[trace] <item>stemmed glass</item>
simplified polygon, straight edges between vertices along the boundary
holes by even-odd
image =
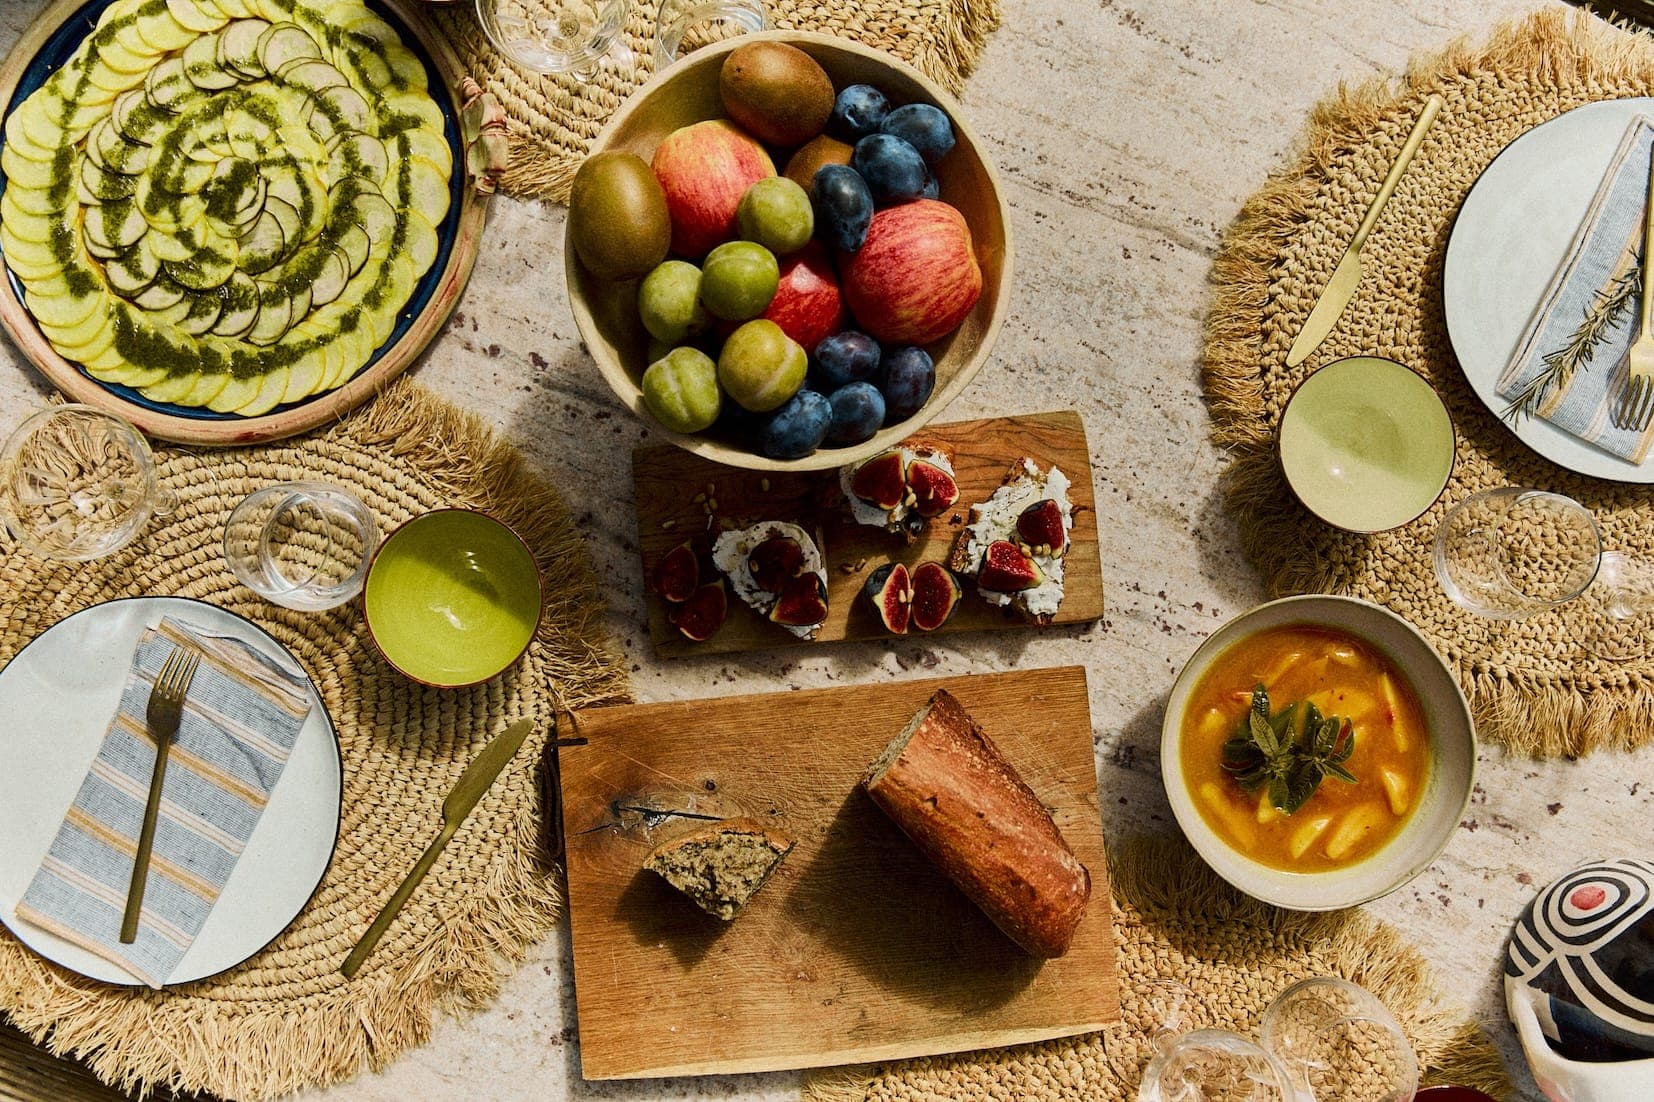
[[[1383,1004],[1366,989],[1336,977],[1314,977],[1289,986],[1266,1008],[1260,1032],[1261,1045],[1281,1061],[1302,1098],[1316,1102],[1411,1102],[1418,1085],[1418,1061],[1398,1022]]]
[[[1560,494],[1516,487],[1505,487],[1475,494],[1454,506],[1443,519],[1434,546],[1434,569],[1447,595],[1467,610],[1495,620],[1521,620],[1583,597],[1591,629],[1584,642],[1592,655],[1621,662],[1646,657],[1654,634],[1654,565],[1620,551],[1603,551],[1600,531],[1590,511],[1578,501]]]
[[[629,0],[475,0],[481,28],[497,50],[514,63],[535,72],[553,74],[567,73],[583,81],[589,80],[602,66],[623,77],[631,74],[636,61],[622,34],[631,5]]]
[[[177,497],[158,483],[152,454],[141,433],[124,419],[83,404],[63,404],[33,413],[10,435],[0,453],[0,521],[23,546],[46,558],[83,562],[110,554],[131,542],[151,517],[172,512]]]
[[[655,48],[655,71],[658,72],[679,58],[695,50],[745,33],[766,30],[769,25],[768,12],[762,0],[662,0],[657,14]]]

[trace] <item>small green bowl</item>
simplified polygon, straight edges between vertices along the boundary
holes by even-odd
[[[1352,532],[1372,533],[1400,527],[1423,515],[1440,496],[1452,472],[1455,452],[1454,429],[1443,402],[1427,381],[1400,363],[1378,357],[1352,357],[1330,363],[1310,375],[1293,393],[1282,416],[1278,440],[1280,462],[1290,488],[1304,506],[1327,523]]]
[[[514,664],[525,652],[537,628],[544,602],[540,576],[531,550],[513,530],[486,514],[460,509],[443,509],[420,515],[399,526],[381,545],[369,569],[364,590],[365,617],[371,639],[388,662],[408,678],[439,688],[462,688],[485,682]]]

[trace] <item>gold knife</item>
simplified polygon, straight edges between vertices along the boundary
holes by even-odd
[[[1369,234],[1443,104],[1442,96],[1432,93],[1346,251],[1291,347],[1285,364],[1290,368],[1299,365],[1313,352],[1331,331],[1353,296],[1361,278],[1360,252]]]
[[[532,728],[531,720],[523,719],[515,722],[490,741],[467,768],[442,804],[443,826],[438,836],[420,858],[339,969],[348,978],[353,978],[401,908],[432,867],[463,821],[515,754]]]

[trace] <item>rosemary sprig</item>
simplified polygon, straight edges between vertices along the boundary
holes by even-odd
[[[1524,416],[1532,416],[1552,392],[1566,387],[1578,370],[1588,368],[1597,346],[1641,292],[1641,264],[1635,262],[1626,272],[1615,278],[1606,288],[1596,292],[1580,326],[1576,329],[1565,346],[1543,356],[1545,369],[1524,385],[1501,414],[1501,418],[1514,424]]]
[[[1295,724],[1296,703],[1271,716],[1268,692],[1261,683],[1253,690],[1250,708],[1241,720],[1236,733],[1222,748],[1222,766],[1248,791],[1267,785],[1270,802],[1287,816],[1296,812],[1308,801],[1325,777],[1331,776],[1347,783],[1357,783],[1357,779],[1344,765],[1354,751],[1355,737],[1351,721],[1334,716],[1324,716],[1313,702],[1304,702],[1304,720],[1301,730]]]

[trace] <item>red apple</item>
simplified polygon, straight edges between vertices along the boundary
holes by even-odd
[[[672,225],[672,251],[689,259],[699,259],[713,247],[736,236],[736,213],[743,194],[754,181],[776,175],[773,161],[762,145],[726,119],[707,120],[671,132],[657,148],[651,166],[663,190]]]
[[[862,248],[841,261],[844,294],[859,326],[883,343],[926,345],[952,332],[974,308],[983,288],[982,272],[974,254],[970,231],[962,215],[952,205],[936,200],[920,199],[876,211]]]
[[[822,339],[844,328],[847,320],[839,285],[826,249],[818,242],[811,241],[802,251],[782,261],[777,291],[762,316],[773,321],[790,337],[807,350],[812,350]]]

